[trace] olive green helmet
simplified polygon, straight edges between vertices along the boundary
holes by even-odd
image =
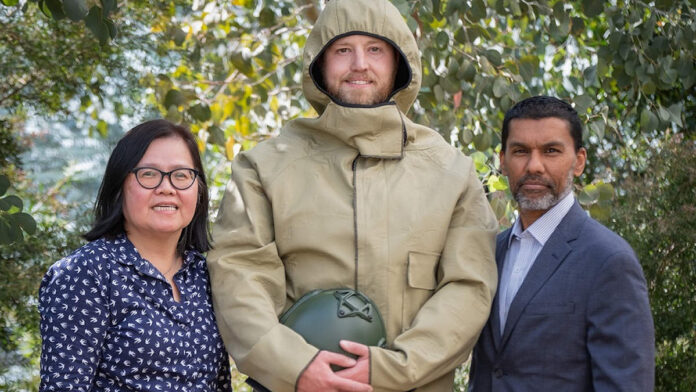
[[[355,356],[342,350],[339,345],[339,341],[343,339],[361,343],[368,346],[376,346],[383,347],[386,343],[386,331],[383,320],[375,304],[365,295],[353,289],[336,289],[314,290],[304,295],[291,307],[280,316],[280,322],[292,329],[299,334],[310,344],[320,349],[343,354],[355,358]]]

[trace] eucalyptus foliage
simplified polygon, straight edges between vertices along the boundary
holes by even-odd
[[[624,196],[635,193],[628,180],[650,167],[664,141],[677,134],[685,144],[696,137],[696,0],[573,0],[393,0],[411,29],[423,54],[423,85],[411,117],[436,129],[450,142],[472,156],[502,226],[509,225],[513,210],[505,178],[497,171],[502,115],[515,102],[530,95],[551,94],[572,102],[586,125],[585,143],[589,153],[588,166],[577,187],[580,202],[596,217],[609,222],[614,205],[626,206]],[[143,119],[155,113],[189,126],[197,134],[212,183],[213,201],[222,191],[234,155],[277,133],[283,123],[295,117],[315,115],[301,93],[301,52],[308,33],[324,4],[318,0],[172,0],[144,1],[81,0],[0,0],[0,121],[9,129],[20,131],[27,116],[55,113],[100,136],[129,119]],[[641,243],[650,236],[632,224],[626,212],[621,232],[640,254],[651,289],[658,336],[659,367],[670,375],[688,367],[680,350],[693,354],[693,336],[661,325],[685,325],[677,310],[691,299],[679,302],[682,285],[667,285],[679,276],[663,274],[676,258],[662,258],[664,268],[653,268],[654,251],[644,256]],[[680,390],[674,385],[658,375],[658,390]],[[664,235],[664,249],[681,240],[676,236]],[[645,185],[669,193],[677,188],[661,188],[658,181]],[[660,171],[656,180],[666,178],[670,172]]]
[[[642,151],[666,133],[687,133],[690,138],[696,123],[695,65],[696,17],[693,1],[660,1],[648,3],[633,0],[595,1],[442,0],[420,1],[394,0],[417,39],[423,55],[423,87],[411,116],[417,121],[428,124],[461,149],[474,156],[479,172],[491,193],[508,189],[506,183],[496,170],[500,140],[499,133],[503,112],[519,99],[536,94],[556,95],[573,103],[587,126],[585,141],[590,153],[589,167],[582,183],[589,186],[581,194],[581,202],[597,217],[606,216],[614,193],[613,183],[627,173],[626,169],[644,164]],[[221,1],[195,2],[188,8],[173,8],[152,29],[161,35],[160,51],[180,54],[179,66],[165,74],[153,74],[143,79],[153,104],[168,118],[190,124],[202,141],[201,148],[231,159],[236,151],[252,147],[257,141],[274,134],[287,119],[313,113],[300,93],[301,47],[322,5],[314,1]],[[513,209],[502,192],[490,196],[503,225]]]

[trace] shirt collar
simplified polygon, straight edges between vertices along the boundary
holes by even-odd
[[[573,192],[570,192],[554,206],[545,213],[531,225],[526,230],[522,231],[521,223],[521,219],[516,220],[512,228],[511,234],[508,239],[508,249],[512,240],[515,236],[519,237],[526,233],[530,234],[534,239],[544,246],[547,241],[573,205],[575,200]]]
[[[106,240],[112,244],[112,255],[115,260],[124,265],[132,265],[140,272],[157,278],[158,274],[155,267],[141,256],[138,251],[124,233],[118,235],[112,240]],[[196,262],[203,258],[203,255],[195,249],[184,250],[181,270],[189,268],[189,266],[198,264]]]

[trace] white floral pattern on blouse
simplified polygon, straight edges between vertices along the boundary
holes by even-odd
[[[52,266],[43,278],[39,293],[40,327],[42,342],[40,391],[231,391],[229,361],[217,327],[211,301],[209,278],[204,256],[193,250],[185,252],[183,266],[173,277],[181,293],[180,303],[173,300],[171,287],[162,274],[149,262],[141,257],[131,242],[122,234],[113,240],[101,239],[88,243]]]

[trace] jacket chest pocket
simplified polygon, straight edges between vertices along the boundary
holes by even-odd
[[[433,294],[437,286],[437,271],[440,255],[439,253],[421,252],[417,252],[411,251],[408,256],[408,262],[406,274],[406,286],[403,293],[402,314],[402,332],[410,327],[419,310],[423,305]]]

